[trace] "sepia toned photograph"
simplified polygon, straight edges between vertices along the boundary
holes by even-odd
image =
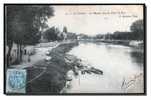
[[[76,95],[103,95],[101,94],[110,95],[139,95],[146,94],[146,52],[145,48],[146,44],[145,17],[145,4],[4,4],[4,65],[4,93],[10,95]]]

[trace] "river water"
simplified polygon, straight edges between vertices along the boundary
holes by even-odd
[[[94,67],[103,71],[103,75],[91,74],[84,74],[84,75],[79,72],[79,76],[73,78],[73,79],[70,83],[70,88],[69,86],[66,90],[67,93],[121,93],[126,91],[120,88],[122,87],[123,81],[129,80],[135,76],[141,74],[139,73],[143,73],[143,51],[138,49],[126,46],[110,44],[106,43],[94,43],[81,42],[78,46],[74,47],[69,53],[83,60],[81,61],[87,65]],[[142,82],[139,81],[138,84],[132,88],[133,92],[139,92],[143,91],[143,86]],[[143,77],[142,76],[140,80],[143,81]]]

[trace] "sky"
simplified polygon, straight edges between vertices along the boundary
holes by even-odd
[[[62,32],[63,27],[66,26],[68,31],[69,32],[73,32],[79,34],[81,33],[93,36],[93,35],[100,34],[112,33],[116,31],[130,31],[130,25],[135,21],[139,19],[143,19],[143,6],[141,5],[59,5],[57,6],[53,6],[55,13],[54,11],[54,16],[49,19],[48,20],[48,26],[50,27],[55,26],[59,28]]]

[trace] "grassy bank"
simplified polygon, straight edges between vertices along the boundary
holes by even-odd
[[[73,67],[69,65],[65,62],[64,56],[65,58],[65,53],[71,50],[74,46],[78,45],[78,43],[76,42],[69,42],[67,43],[63,43],[61,44],[57,47],[51,50],[49,54],[48,55],[52,57],[51,60],[47,61],[44,60],[40,61],[33,66],[34,67],[28,68],[27,69],[27,73],[28,73],[27,77],[27,81],[26,92],[30,94],[46,94],[55,93],[59,93],[61,89],[65,86],[66,79],[66,75],[67,71],[71,69]]]

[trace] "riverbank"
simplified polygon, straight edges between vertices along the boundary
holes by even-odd
[[[97,43],[98,42],[108,43],[117,45],[121,45],[125,46],[132,47],[139,49],[143,49],[144,48],[144,44],[143,40],[139,41],[135,40],[104,40],[98,39],[92,40],[94,39],[90,40],[89,39],[87,40],[78,40],[81,41],[93,42]]]
[[[115,53],[115,51],[121,49],[119,48],[109,48],[108,47],[106,51],[106,43],[100,44],[102,45],[90,44],[79,44],[79,42],[75,41],[63,41],[65,42],[60,42],[56,47],[50,50],[43,51],[45,55],[43,56],[48,57],[50,58],[48,59],[44,59],[37,62],[29,67],[25,68],[23,68],[27,70],[27,77],[26,94],[40,94],[69,93],[92,92],[90,93],[96,92],[100,93],[105,92],[103,89],[107,91],[111,92],[112,89],[117,89],[121,92],[122,77],[129,76],[133,75],[131,74],[125,75],[125,73],[127,73],[131,72],[131,67],[133,66],[126,65],[127,63],[123,65],[126,59],[129,62],[127,55],[123,55],[129,48],[125,49],[122,49],[121,52]],[[124,56],[121,57],[126,57],[124,60],[119,59],[124,62],[120,63],[115,61],[122,55]],[[138,62],[134,60],[135,56],[136,55],[137,57],[135,58],[138,58],[138,54],[137,54],[133,54],[133,61]],[[67,76],[69,71],[70,73],[72,70],[72,75],[73,76],[69,75],[69,79]],[[127,92],[134,90],[130,88],[129,90],[125,90],[127,94]],[[81,62],[86,60],[82,58],[86,58],[88,63]],[[113,62],[108,61],[111,57],[113,58]],[[135,88],[140,87],[142,91],[142,83],[141,86],[135,86],[137,87]],[[113,87],[112,88],[112,84],[116,85],[118,86]],[[69,90],[68,86],[74,87],[70,89]],[[122,68],[123,70],[117,71]],[[110,88],[105,88],[106,86]],[[90,51],[91,52],[86,52],[86,51]],[[99,48],[97,47],[95,46],[99,46]],[[112,53],[112,49],[114,50]],[[72,51],[72,53],[70,52],[68,51]],[[111,55],[107,54],[112,54],[112,56]],[[113,63],[116,62],[115,64]],[[92,65],[95,64],[97,65]],[[130,81],[126,82],[127,83]]]
[[[46,57],[47,59],[47,54],[46,56],[47,51],[51,51],[52,49],[57,47],[60,43],[58,42],[50,42],[48,43],[40,43],[34,46],[32,46],[32,48],[28,46],[25,48],[29,48],[28,49],[27,51],[30,52],[34,52],[34,54],[30,55],[30,61],[28,61],[29,55],[22,55],[22,62],[19,64],[13,64],[7,67],[9,68],[13,68],[22,69],[27,67],[31,67],[38,62],[45,59]],[[31,49],[33,50],[28,50]]]
[[[142,93],[143,88],[143,84],[142,83],[144,79],[143,78],[143,64],[144,62],[139,60],[143,60],[143,59],[140,55],[144,56],[143,55],[142,53],[131,47],[121,46],[123,45],[116,45],[107,43],[97,42],[99,43],[93,42],[80,42],[78,46],[72,49],[68,54],[73,55],[85,62],[83,63],[93,67],[99,69],[103,71],[103,75],[89,74],[90,71],[88,70],[85,71],[84,74],[79,71],[80,75],[73,77],[68,86],[64,89],[63,93],[133,93]],[[128,78],[134,76],[141,74],[139,73],[142,73],[140,79],[140,80],[133,81],[133,85],[129,84],[129,80],[133,80],[133,78]],[[121,87],[123,80],[124,79],[125,79],[126,87],[127,87],[127,83],[129,88],[126,88],[126,90],[122,91]],[[141,84],[134,83],[137,82]]]
[[[65,86],[66,82],[66,75],[67,71],[68,71],[72,68],[71,65],[67,64],[64,58],[66,53],[67,52],[71,50],[74,46],[78,45],[78,42],[74,41],[70,42],[66,42],[62,43],[58,46],[50,51],[47,55],[48,56],[52,57],[51,58],[50,60],[44,60],[40,61],[37,63],[32,66],[34,67],[27,68],[27,80],[26,93],[29,94],[46,94],[55,93],[59,93],[64,86]]]

